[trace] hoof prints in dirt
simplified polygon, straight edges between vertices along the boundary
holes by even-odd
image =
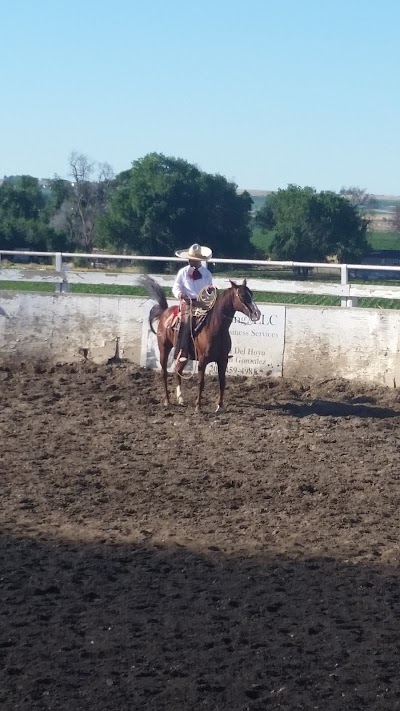
[[[398,618],[400,614],[398,520],[400,481],[398,472],[400,409],[396,391],[356,386],[338,380],[315,384],[228,379],[227,412],[218,419],[210,413],[217,388],[214,380],[207,382],[206,414],[198,419],[192,413],[196,385],[185,383],[186,408],[162,409],[159,376],[127,365],[98,367],[91,364],[53,367],[44,364],[1,367],[0,409],[2,496],[1,519],[0,630],[0,708],[7,710],[55,709],[63,711],[130,709],[223,709],[235,711],[276,709],[400,709]]]

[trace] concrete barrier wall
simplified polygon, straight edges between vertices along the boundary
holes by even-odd
[[[263,375],[270,373],[299,378],[306,377],[327,378],[336,377],[353,378],[393,386],[400,382],[400,311],[388,310],[330,308],[269,305],[260,305],[264,321],[255,327],[238,314],[231,328],[233,357],[229,366],[231,374]],[[147,316],[152,303],[145,299],[117,296],[95,295],[0,292],[0,358],[3,362],[11,358],[50,358],[56,361],[75,361],[86,356],[95,362],[105,362],[116,354],[133,362],[154,367],[156,363],[153,337],[148,335]]]
[[[283,373],[288,377],[299,377],[306,376],[318,378],[340,377],[361,380],[395,387],[400,384],[400,310],[352,309],[286,306],[285,348]]]
[[[57,361],[72,361],[82,359],[85,350],[89,358],[98,363],[105,362],[115,355],[117,346],[124,358],[139,363],[141,355],[142,325],[148,300],[114,296],[4,292],[0,291],[0,353],[3,358],[8,356],[20,358],[35,357],[50,357]]]

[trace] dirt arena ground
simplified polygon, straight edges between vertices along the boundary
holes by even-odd
[[[332,380],[313,384],[266,380],[229,379],[225,413],[217,418],[211,412],[211,396],[215,400],[216,382],[208,379],[204,414],[193,414],[194,384],[184,384],[189,405],[163,409],[158,375],[126,364],[98,366],[89,363],[54,367],[45,364],[13,365],[0,366],[0,479],[1,483],[0,598],[0,708],[5,711],[132,711],[180,711],[349,710],[400,709],[400,583],[399,560],[400,447],[400,393]]]

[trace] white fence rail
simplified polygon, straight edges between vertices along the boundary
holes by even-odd
[[[0,250],[0,281],[16,281],[54,284],[56,293],[68,292],[69,284],[84,284],[137,286],[139,274],[135,273],[102,271],[98,269],[83,271],[72,269],[66,264],[66,260],[79,259],[86,259],[92,263],[100,260],[140,262],[183,262],[178,258],[127,255],[45,252]],[[247,278],[250,288],[254,290],[281,293],[334,296],[339,298],[343,307],[356,307],[359,297],[373,297],[383,299],[400,299],[400,287],[390,286],[352,284],[349,280],[349,271],[365,271],[400,272],[400,267],[369,265],[257,260],[221,259],[212,259],[212,264],[240,265],[270,268],[280,267],[293,268],[317,268],[340,272],[340,283],[292,281],[273,279],[261,279],[251,276]],[[6,268],[1,265],[2,257],[26,257],[45,257],[53,259],[53,270],[46,267],[28,268],[18,267]],[[160,275],[154,274],[153,276],[162,286],[171,287],[175,276]],[[218,288],[227,288],[227,278],[217,277],[213,281]]]

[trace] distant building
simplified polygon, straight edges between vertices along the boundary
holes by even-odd
[[[363,264],[381,266],[400,266],[400,250],[374,250],[365,255],[361,262]],[[400,279],[400,271],[379,271],[373,269],[369,270],[350,270],[349,276],[352,278],[372,279],[391,280],[396,280]]]
[[[384,266],[400,266],[400,250],[384,250],[374,250],[368,253],[364,258],[362,263],[368,264],[372,264]]]

